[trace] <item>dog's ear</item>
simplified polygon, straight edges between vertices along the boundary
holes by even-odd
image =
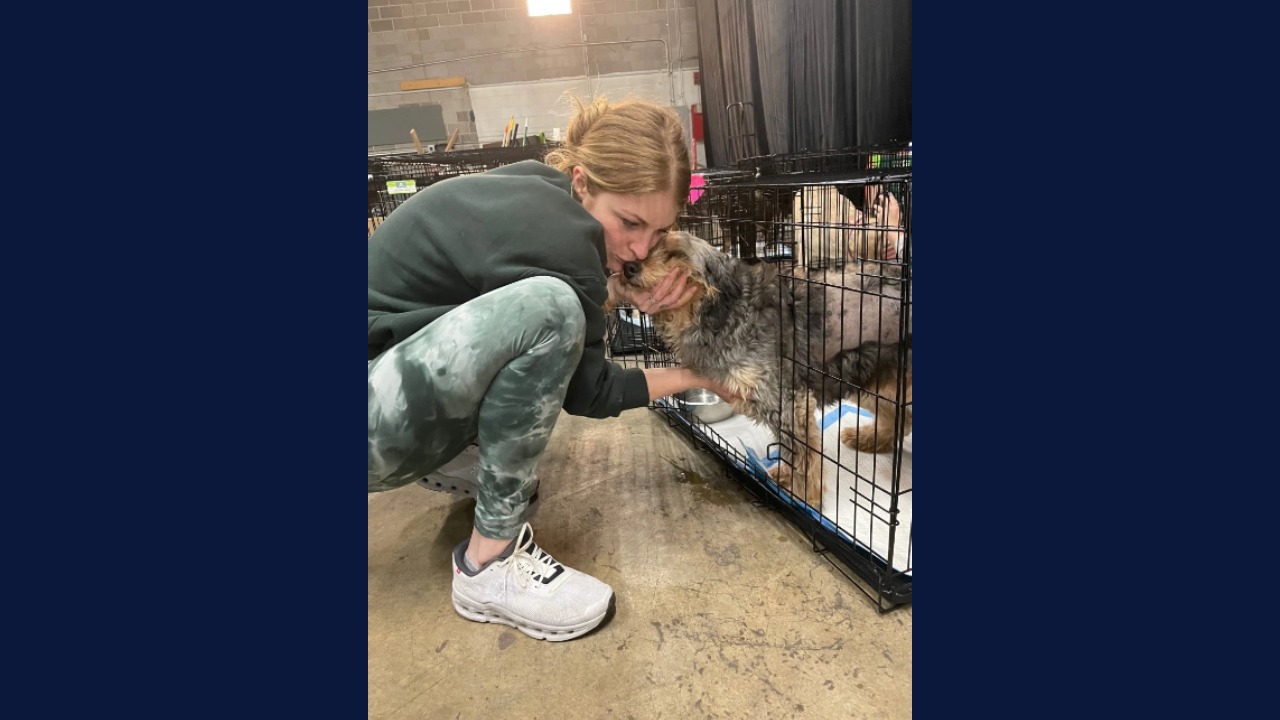
[[[703,273],[705,282],[712,291],[706,294],[700,310],[701,323],[709,327],[722,327],[728,324],[735,308],[741,301],[743,290],[742,282],[733,271],[733,267],[726,257],[717,253],[706,258]]]
[[[716,259],[724,257],[722,253],[708,242],[686,231],[668,232],[662,241],[670,250],[678,252],[686,256],[693,267],[699,274],[705,275],[707,265]]]

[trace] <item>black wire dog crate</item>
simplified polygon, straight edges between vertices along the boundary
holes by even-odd
[[[706,172],[679,225],[745,263],[771,263],[779,275],[779,303],[789,303],[797,320],[780,324],[780,336],[778,361],[782,379],[779,392],[802,396],[803,381],[826,383],[828,401],[821,406],[809,395],[810,424],[801,429],[802,417],[784,419],[778,438],[761,425],[739,415],[707,424],[678,397],[661,398],[652,407],[701,448],[717,456],[732,476],[803,530],[818,551],[874,601],[882,612],[910,603],[912,578],[911,377],[911,187],[910,146],[891,146],[744,159],[736,168]],[[622,307],[609,317],[609,346],[616,363],[656,368],[679,363],[655,331],[651,320],[637,309]],[[839,362],[830,358],[859,358],[858,362]],[[832,314],[842,322],[826,322]]]
[[[540,160],[559,144],[540,144],[536,145],[484,148],[422,154],[406,153],[372,155],[368,156],[368,237],[372,237],[374,231],[393,210],[415,193],[439,181],[462,175],[478,173],[528,159]]]

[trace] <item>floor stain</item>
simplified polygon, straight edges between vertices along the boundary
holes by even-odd
[[[711,541],[704,541],[704,551],[707,556],[715,559],[717,565],[722,566],[734,565],[740,562],[742,557],[742,553],[740,548],[736,543],[731,543],[722,548],[718,548],[712,545]]]
[[[661,649],[665,639],[661,624],[660,622],[655,621],[651,621],[651,625],[657,630],[659,638],[658,645],[657,649]]]
[[[699,500],[715,506],[722,507],[737,504],[742,500],[738,497],[725,491],[718,485],[712,483],[697,471],[682,466],[669,458],[662,458],[676,470],[675,483],[689,486],[695,497]]]
[[[515,641],[516,637],[511,631],[503,631],[498,639],[498,645],[500,650],[504,650],[511,646]]]

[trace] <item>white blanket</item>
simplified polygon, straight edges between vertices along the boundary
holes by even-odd
[[[838,528],[845,537],[887,562],[889,554],[890,507],[893,500],[893,456],[889,453],[861,453],[841,444],[839,438],[841,428],[871,421],[871,413],[852,404],[844,403],[826,407],[817,417],[823,430],[824,492],[821,515],[797,498],[792,503],[832,530]],[[743,453],[749,459],[744,469],[776,489],[766,472],[777,463],[776,448],[773,457],[768,456],[768,446],[776,440],[766,428],[743,416],[736,414],[728,419],[707,426],[726,443]],[[897,500],[898,524],[894,539],[892,568],[910,574],[913,566],[911,547],[912,519],[912,434],[904,438]]]

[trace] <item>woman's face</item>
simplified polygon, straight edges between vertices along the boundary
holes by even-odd
[[[607,269],[612,273],[622,272],[624,262],[644,260],[677,220],[678,207],[670,192],[658,192],[636,195],[626,195],[603,192],[590,193],[586,191],[586,179],[580,168],[574,167],[573,178],[575,191],[581,199],[583,207],[604,227]]]

